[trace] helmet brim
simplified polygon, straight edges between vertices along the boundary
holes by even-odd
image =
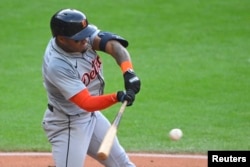
[[[88,26],[76,34],[68,38],[75,40],[82,40],[87,38],[91,36],[97,29],[97,27],[93,25],[88,25]]]

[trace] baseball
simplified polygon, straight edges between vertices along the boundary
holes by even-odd
[[[175,141],[179,140],[179,138],[180,140],[183,135],[182,130],[177,128],[173,129],[169,132],[169,134],[170,139],[171,139]]]

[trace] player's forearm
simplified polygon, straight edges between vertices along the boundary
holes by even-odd
[[[110,54],[116,61],[119,66],[124,62],[131,62],[130,54],[129,53],[119,42],[115,41],[109,41],[106,46],[106,52]]]
[[[116,93],[103,95],[97,96],[91,96],[88,91],[89,90],[85,89],[84,90],[80,92],[74,96],[70,98],[70,101],[74,103],[80,107],[81,108],[89,112],[93,112],[98,110],[102,110],[105,109],[118,102],[116,95]]]

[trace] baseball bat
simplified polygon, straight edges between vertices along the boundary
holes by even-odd
[[[112,149],[113,142],[116,136],[117,130],[122,116],[126,107],[127,103],[127,101],[124,101],[121,106],[118,113],[117,114],[112,123],[110,127],[106,133],[106,134],[101,144],[97,153],[97,157],[101,160],[106,160],[108,157],[110,153],[111,147]]]

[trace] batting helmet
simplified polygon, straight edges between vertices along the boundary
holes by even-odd
[[[53,15],[50,22],[50,26],[52,33],[53,36],[55,37],[59,35],[64,36],[68,38],[76,40],[80,40],[84,39],[88,37],[97,29],[95,26],[91,25],[89,25],[86,17],[83,13],[77,10],[73,9],[62,9]]]

